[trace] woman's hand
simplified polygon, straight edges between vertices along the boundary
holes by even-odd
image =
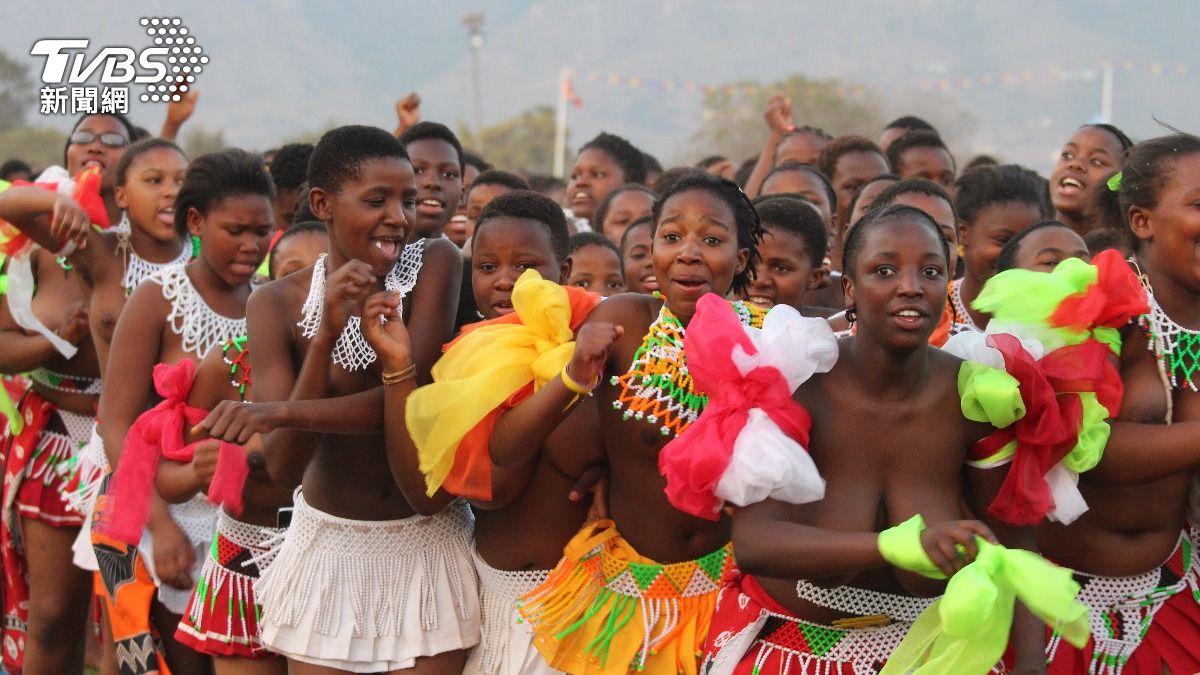
[[[576,383],[586,386],[594,386],[603,374],[611,346],[623,335],[623,327],[610,322],[597,321],[583,325],[577,334],[572,358],[566,368],[567,376]]]
[[[80,205],[69,197],[61,194],[56,196],[50,215],[50,228],[51,234],[65,245],[73,241],[78,249],[82,249],[86,246],[87,238],[91,231],[91,219]]]
[[[78,346],[90,335],[88,312],[86,305],[82,301],[73,305],[55,332],[62,338],[73,345]]]
[[[193,587],[192,571],[196,557],[194,549],[186,535],[172,519],[168,518],[154,526],[152,521],[153,556],[155,572],[161,582],[176,589],[189,590]]]
[[[389,371],[401,370],[412,365],[412,350],[410,336],[402,320],[399,310],[402,298],[397,291],[384,291],[372,295],[365,301],[361,317],[361,329],[364,336],[375,351],[384,370]]]
[[[993,544],[999,542],[988,526],[982,522],[974,520],[963,520],[946,522],[927,527],[921,534],[920,540],[923,548],[930,559],[940,572],[950,578],[958,571],[974,560],[978,553],[977,537],[981,537]]]
[[[335,338],[341,334],[351,316],[360,315],[363,303],[376,280],[370,266],[364,262],[356,259],[348,261],[330,274],[326,282],[325,301],[321,329],[328,337]]]

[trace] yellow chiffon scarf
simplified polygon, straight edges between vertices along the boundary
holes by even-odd
[[[416,389],[406,401],[406,425],[419,453],[419,468],[425,476],[429,496],[442,487],[454,495],[487,501],[491,499],[491,466],[488,443],[494,423],[502,410],[512,407],[559,375],[574,353],[574,332],[601,298],[580,288],[564,287],[541,278],[532,268],[521,275],[512,292],[514,314],[474,324],[449,345],[432,370],[433,383]]]

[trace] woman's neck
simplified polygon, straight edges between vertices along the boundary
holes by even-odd
[[[134,253],[142,259],[152,263],[169,263],[179,256],[184,246],[184,240],[180,238],[173,239],[169,241],[159,241],[143,231],[135,224],[131,223],[130,232],[130,245]]]
[[[1154,299],[1171,319],[1183,327],[1193,330],[1200,330],[1200,295],[1193,291],[1177,283],[1161,270],[1161,265],[1157,262],[1153,252],[1145,248],[1135,255],[1142,272],[1147,278],[1153,290]]]
[[[120,221],[121,217],[122,209],[116,204],[114,191],[102,191],[101,196],[104,203],[110,225],[114,225]]]
[[[1095,218],[1081,211],[1075,212],[1067,212],[1056,210],[1055,218],[1067,225],[1078,234],[1082,236],[1094,229],[1094,222]]]
[[[858,381],[879,383],[876,391],[883,397],[900,399],[908,397],[923,386],[929,369],[928,346],[923,344],[908,352],[896,353],[867,338],[860,332],[851,341],[846,353],[850,367],[854,370]]]

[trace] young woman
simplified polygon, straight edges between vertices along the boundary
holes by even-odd
[[[1106,189],[1106,178],[1123,167],[1128,152],[1133,143],[1119,128],[1108,124],[1089,124],[1080,127],[1067,142],[1059,154],[1050,176],[1050,190],[1056,219],[1066,223],[1082,236],[1102,226],[1095,204],[1097,192]]]
[[[701,295],[743,293],[758,259],[757,246],[763,234],[754,208],[734,183],[705,174],[684,177],[656,202],[652,229],[654,266],[662,297],[625,293],[602,302],[590,315],[582,330],[609,336],[610,348],[602,341],[570,363],[569,378],[583,387],[594,386],[594,396],[580,405],[598,405],[604,453],[596,462],[607,460],[611,470],[609,518],[585,526],[567,546],[564,557],[546,583],[525,596],[521,611],[539,637],[535,643],[552,667],[569,672],[697,673],[696,655],[708,625],[719,580],[732,568],[728,518],[714,522],[679,512],[667,501],[657,468],[661,448],[694,421],[708,400],[687,376],[683,337]],[[537,412],[497,428],[492,444],[504,447],[541,443],[557,427],[575,393],[564,387]],[[733,304],[743,322],[760,325],[764,311],[741,301]],[[634,564],[646,585],[633,585],[620,581]],[[590,572],[598,565],[604,568],[603,578]],[[567,606],[581,610],[556,611]]]
[[[991,528],[965,514],[964,499],[980,514],[994,493],[995,476],[986,471],[963,471],[970,447],[992,430],[960,414],[960,360],[927,344],[945,303],[948,251],[938,225],[923,211],[899,204],[872,211],[846,235],[843,264],[846,299],[857,318],[858,333],[839,342],[836,365],[801,384],[792,398],[811,414],[811,434],[804,442],[824,481],[824,497],[806,504],[773,497],[734,511],[733,537],[740,570],[721,594],[706,649],[705,667],[716,673],[877,672],[943,585],[927,577],[931,566],[949,578],[975,557],[977,536],[995,543]],[[925,573],[892,555],[885,541],[916,521],[920,525],[909,532],[918,557],[927,557]],[[1036,624],[1020,622],[1022,664],[1027,668],[1041,665],[1042,649]],[[1001,658],[996,652],[984,672]]]
[[[1121,205],[1136,245],[1130,263],[1144,287],[1150,311],[1122,330],[1119,367],[1125,395],[1101,464],[1081,476],[1079,488],[1091,509],[1069,526],[1047,522],[1038,529],[1038,543],[1044,555],[1076,570],[1083,587],[1080,597],[1092,608],[1093,641],[1082,650],[1052,641],[1048,646],[1049,672],[1186,673],[1200,671],[1200,605],[1193,595],[1200,582],[1194,526],[1188,524],[1189,489],[1198,464],[1196,435],[1200,429],[1200,373],[1197,368],[1200,339],[1200,271],[1196,243],[1200,237],[1200,137],[1178,134],[1148,140],[1131,148],[1119,187]]]
[[[190,167],[175,202],[175,222],[203,241],[202,254],[189,264],[166,267],[151,276],[131,295],[114,332],[106,379],[107,387],[100,401],[100,433],[110,464],[120,470],[121,453],[130,427],[151,401],[152,372],[157,364],[173,365],[184,359],[199,361],[213,348],[245,333],[250,282],[266,251],[273,228],[273,186],[258,157],[237,149],[201,156]],[[112,498],[102,494],[97,503],[93,539],[117,650],[154,649],[148,622],[152,597],[143,591],[144,584],[125,584],[152,576],[158,582],[160,603],[154,603],[153,622],[166,647],[165,660],[174,672],[206,672],[207,659],[171,640],[200,568],[215,526],[216,512],[203,496],[168,508],[156,494],[131,495],[131,499],[149,503],[149,521],[141,556],[137,556],[132,541],[140,537],[141,525],[125,532],[128,504],[122,505],[123,480],[107,484]]]
[[[1015,165],[981,167],[965,172],[956,182],[955,204],[959,227],[959,254],[964,263],[964,276],[950,283],[950,295],[953,317],[950,331],[952,335],[968,330],[981,331],[987,326],[989,317],[971,306],[986,281],[995,274],[995,261],[1005,244],[1026,228],[1051,216],[1046,181],[1032,171]]]
[[[3,325],[8,345],[0,370],[13,373],[31,371],[32,385],[19,404],[20,413],[37,423],[6,439],[6,502],[16,510],[5,517],[6,597],[6,638],[16,649],[5,651],[6,666],[20,669],[26,645],[30,653],[29,671],[56,670],[72,662],[75,638],[86,617],[89,575],[71,566],[71,541],[84,523],[89,507],[75,489],[77,469],[92,442],[89,420],[94,417],[107,343],[102,316],[92,304],[91,274],[77,264],[97,251],[87,249],[87,240],[93,238],[92,220],[71,200],[36,187],[18,187],[0,194],[0,220],[7,220],[42,247],[29,254],[29,272],[37,288],[29,309],[45,326],[53,326],[57,340],[29,329],[29,321],[14,322],[10,301],[21,316],[24,301],[5,296]],[[101,220],[114,223],[123,205],[114,193],[114,183],[120,183],[119,160],[133,133],[129,122],[121,115],[92,115],[79,119],[63,154],[68,175],[78,179],[88,170],[100,172]],[[21,555],[33,555],[37,559],[23,560]],[[61,249],[70,255],[53,255]]]

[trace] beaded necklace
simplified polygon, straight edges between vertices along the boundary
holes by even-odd
[[[118,232],[118,252],[124,252],[126,259],[126,267],[122,280],[125,296],[129,297],[137,286],[145,279],[164,268],[188,263],[192,259],[194,249],[192,239],[185,239],[180,252],[173,260],[163,263],[156,263],[148,261],[137,254],[132,245],[129,234]]]
[[[209,306],[188,277],[185,264],[166,267],[153,274],[149,279],[161,285],[163,297],[171,303],[171,309],[166,321],[173,333],[181,336],[183,352],[195,354],[202,359],[210,349],[246,332],[246,318],[236,319],[219,314]]]
[[[951,298],[954,317],[952,318],[951,335],[969,331],[978,332],[982,332],[982,329],[977,326],[962,299],[961,290],[963,283],[962,278],[951,282],[950,298]]]
[[[251,373],[252,367],[249,358],[249,352],[247,348],[247,336],[243,335],[225,342],[222,348],[222,359],[226,365],[230,366],[231,385],[238,390],[241,401],[246,402],[246,389],[252,385]],[[231,357],[231,353],[236,349],[236,355]]]
[[[335,343],[330,359],[349,373],[367,368],[376,360],[377,355],[361,332],[361,317],[351,315]],[[406,245],[400,258],[386,276],[384,285],[387,290],[398,291],[403,299],[414,289],[423,260],[424,240]],[[321,254],[314,265],[309,293],[302,308],[303,319],[297,324],[302,330],[302,335],[310,339],[315,336],[322,320],[325,295],[325,268],[326,254]]]
[[[662,436],[679,435],[698,418],[708,402],[708,396],[697,390],[687,367],[684,347],[685,327],[664,303],[656,320],[651,324],[626,374],[610,378],[610,384],[621,387],[621,391],[612,405],[615,410],[624,410],[623,421],[633,419],[657,427]],[[743,301],[730,303],[742,324],[760,328],[767,311]]]
[[[1172,390],[1182,390],[1185,385],[1194,392],[1200,392],[1200,372],[1200,331],[1183,327],[1172,319],[1158,303],[1148,278],[1142,271],[1135,258],[1129,257],[1129,261],[1134,267],[1140,281],[1146,291],[1151,311],[1138,318],[1138,324],[1148,334],[1147,346],[1155,355],[1163,372],[1167,374]]]

